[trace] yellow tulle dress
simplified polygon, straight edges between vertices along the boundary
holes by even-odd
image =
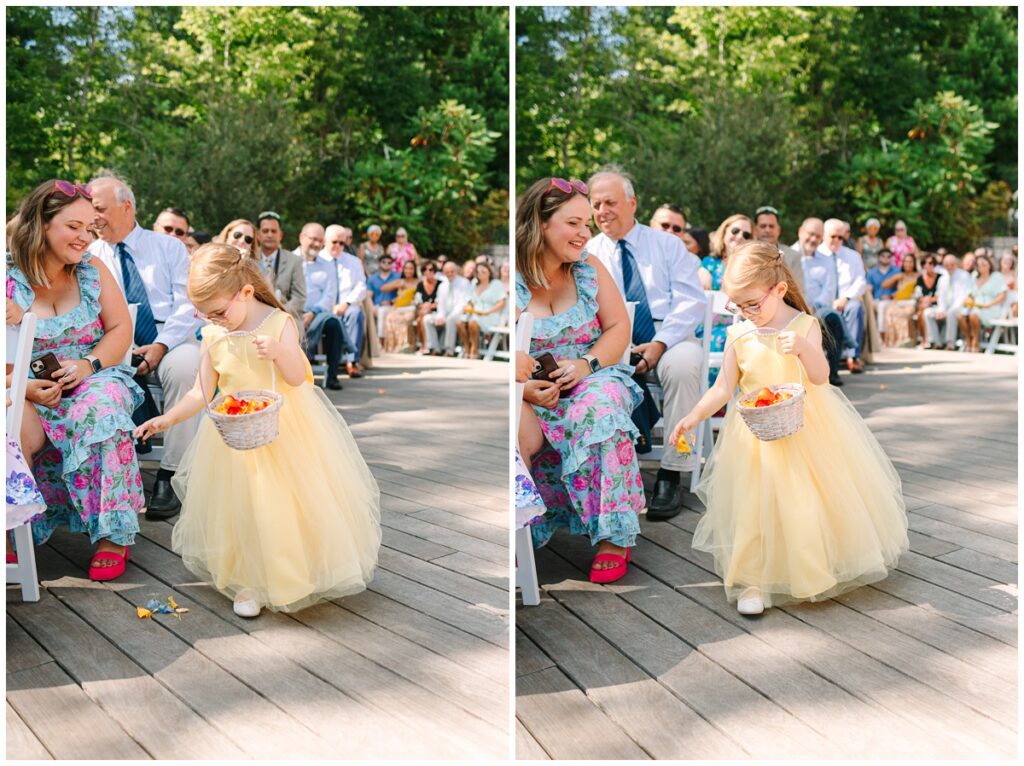
[[[694,533],[693,548],[711,553],[730,602],[736,601],[748,587],[759,587],[765,607],[800,601],[821,601],[861,585],[884,579],[908,546],[907,521],[900,480],[893,465],[852,405],[836,387],[812,384],[805,378],[804,427],[793,435],[765,443],[754,436],[740,416],[734,400],[696,492],[707,508]],[[745,333],[754,327],[747,321],[730,327],[727,335],[737,353],[741,397],[766,386],[801,381],[798,357],[776,351],[776,338]],[[817,319],[801,313],[786,328],[805,336]]]
[[[380,541],[379,489],[342,417],[314,382],[307,362],[307,379],[296,388],[288,385],[278,372],[275,385],[285,402],[279,412],[279,434],[271,444],[242,452],[226,446],[211,420],[205,416],[171,483],[183,506],[173,532],[172,545],[188,569],[232,599],[244,588],[260,604],[275,611],[292,612],[320,601],[361,592],[373,577]],[[251,337],[231,336],[213,346],[227,331],[211,324],[202,329],[203,349],[209,351],[221,393],[272,387],[270,362],[257,358]],[[257,333],[279,337],[290,316],[277,310],[263,322]]]

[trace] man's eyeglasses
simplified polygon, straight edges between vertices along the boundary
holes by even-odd
[[[197,309],[194,313],[195,318],[203,319],[209,321],[216,321],[225,319],[232,306],[237,299],[240,291],[234,295],[229,303],[223,309],[213,312],[207,313],[201,312]]]
[[[662,222],[658,225],[660,225],[661,229],[665,231],[671,231],[677,234],[684,231],[684,227],[680,226],[676,224],[671,224],[667,222]]]
[[[243,234],[244,233],[240,231],[232,232],[231,237],[236,240],[242,238],[246,244],[252,244],[254,239],[252,236]]]
[[[92,193],[89,185],[72,184],[71,182],[64,180],[56,180],[54,183],[54,188],[47,194],[47,198],[58,192],[69,198],[73,198],[80,195],[87,199],[92,200]]]
[[[186,233],[185,230],[168,225],[161,226],[166,234],[173,234],[179,237],[183,237]]]
[[[565,194],[571,194],[574,190],[579,193],[585,196],[589,194],[588,186],[580,180],[576,179],[567,180],[560,178],[552,178],[548,189],[555,188]]]
[[[755,212],[755,218],[760,215],[764,213],[768,213],[773,215],[779,218],[780,216],[778,210],[771,206],[760,206]]]
[[[770,289],[761,299],[752,304],[740,306],[730,301],[725,304],[725,309],[735,315],[743,314],[756,315],[760,313],[762,305],[768,297],[773,293]]]
[[[730,234],[734,236],[738,234],[742,236],[746,240],[752,239],[752,232],[746,231],[738,227],[734,227],[730,229]]]

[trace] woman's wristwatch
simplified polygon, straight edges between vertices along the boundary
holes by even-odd
[[[589,365],[590,373],[596,373],[601,367],[599,360],[594,356],[590,354],[585,354],[580,357]]]
[[[102,370],[103,367],[101,362],[96,356],[92,355],[85,355],[83,358],[89,363],[91,367],[92,373],[97,373]]]

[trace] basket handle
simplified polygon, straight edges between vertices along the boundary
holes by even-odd
[[[777,340],[777,336],[788,327],[792,320],[781,330],[776,330],[773,328],[760,328],[755,326],[751,329],[739,334],[728,343],[723,350],[723,366],[726,351],[742,338],[753,333],[764,336],[773,335],[773,347]],[[804,380],[804,373],[802,361],[797,356],[796,361],[800,377],[799,384],[805,387]],[[778,353],[777,349],[773,349]]]
[[[202,372],[203,368],[202,359],[202,355],[209,355],[213,347],[222,341],[230,337],[256,336],[256,330],[251,331],[236,331],[226,333],[208,346],[202,353],[199,368],[199,374],[200,384],[205,400],[205,389]],[[271,379],[272,391],[276,392],[276,366],[272,360],[267,360],[271,368]],[[206,403],[206,408],[210,409],[213,398]]]

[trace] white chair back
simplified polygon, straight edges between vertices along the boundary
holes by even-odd
[[[621,362],[623,364],[628,365],[629,363],[632,347],[632,332],[635,315],[636,303],[635,301],[627,301],[626,304],[627,314],[629,322],[629,340],[627,343]]]
[[[522,312],[516,324],[516,335],[515,350],[524,352],[528,354],[532,337],[533,316],[527,312]],[[516,433],[518,433],[518,429],[525,386],[525,383],[516,383],[515,417]]]
[[[515,583],[521,590],[524,606],[536,606],[541,602],[530,527],[516,528],[515,537],[515,554],[516,568]],[[523,311],[516,324],[516,336],[515,349],[529,354],[533,322],[532,314]],[[516,432],[517,439],[525,384],[516,382],[515,414]]]
[[[23,403],[25,398],[30,361],[37,320],[33,313],[25,313],[19,326],[7,326],[6,345],[6,362],[13,365],[10,393],[12,406],[6,409],[6,429],[8,434],[20,442],[20,438],[23,415]]]
[[[138,304],[129,304],[128,306],[129,314],[131,319],[132,335],[132,340],[126,353],[124,361],[125,365],[131,366],[131,358],[134,348],[134,333],[137,320]]]

